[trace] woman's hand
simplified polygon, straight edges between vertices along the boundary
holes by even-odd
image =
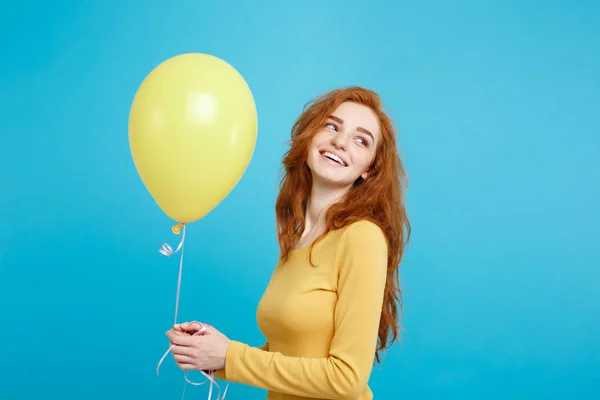
[[[170,340],[172,347],[171,351],[178,366],[183,370],[199,370],[210,371],[224,368],[227,351],[231,340],[211,326],[202,333],[195,336],[191,336],[201,329],[201,325],[198,322],[177,324],[166,333]]]

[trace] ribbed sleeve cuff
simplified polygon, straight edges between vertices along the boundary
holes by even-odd
[[[231,341],[228,347],[227,354],[226,352],[225,368],[216,371],[214,376],[218,379],[233,382],[235,381],[235,366],[236,362],[239,358],[239,354],[243,351],[244,344],[236,341]]]

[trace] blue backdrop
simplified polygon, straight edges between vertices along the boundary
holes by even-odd
[[[236,67],[249,82],[259,109],[259,137],[253,159],[239,185],[211,214],[188,229],[180,320],[198,319],[211,323],[232,338],[257,346],[264,342],[255,322],[255,309],[276,261],[278,251],[274,227],[274,207],[280,163],[292,124],[309,98],[334,87],[356,84],[379,90],[399,128],[401,149],[410,177],[408,206],[414,231],[401,271],[405,308],[403,339],[374,370],[371,383],[377,399],[590,398],[600,390],[600,184],[600,8],[597,2],[539,1],[384,2],[350,1],[128,1],[4,2],[0,8],[0,338],[0,399],[179,399],[184,379],[170,357],[157,377],[154,368],[167,347],[166,330],[172,324],[178,257],[165,258],[156,251],[164,241],[177,244],[169,219],[157,208],[139,179],[128,151],[127,114],[137,87],[152,68],[169,57],[186,52],[205,52],[221,57]],[[234,383],[227,397],[233,400],[263,399],[264,391]],[[207,386],[187,390],[186,399],[206,399]]]

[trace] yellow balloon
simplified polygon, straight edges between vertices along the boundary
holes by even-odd
[[[138,88],[131,107],[129,119],[129,144],[135,166],[142,181],[154,200],[166,215],[180,223],[190,223],[202,218],[219,204],[237,184],[247,169],[255,148],[258,127],[256,106],[251,92],[246,82],[236,69],[221,59],[207,54],[189,53],[169,58],[151,71]]]

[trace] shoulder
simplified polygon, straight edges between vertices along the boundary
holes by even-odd
[[[357,245],[369,245],[367,244],[376,245],[386,245],[387,241],[384,233],[380,226],[369,220],[360,220],[349,224],[345,227],[343,229],[341,240],[344,244]]]
[[[363,279],[367,280],[376,277],[380,277],[384,282],[387,269],[388,255],[388,247],[386,237],[383,230],[375,223],[368,220],[360,220],[347,225],[343,228],[339,240],[334,263],[337,277],[349,277],[353,276],[357,279]]]
[[[365,258],[387,258],[388,246],[386,236],[380,226],[373,222],[368,220],[361,220],[353,222],[342,228],[337,252],[338,260],[343,260],[356,257]]]

